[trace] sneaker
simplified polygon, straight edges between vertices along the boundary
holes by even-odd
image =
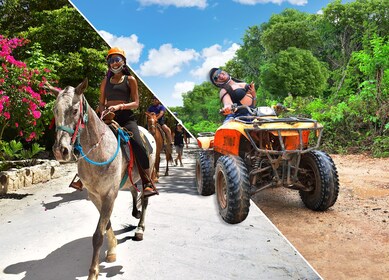
[[[181,163],[180,166],[183,167],[184,167],[183,163]]]

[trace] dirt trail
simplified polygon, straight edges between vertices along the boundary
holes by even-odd
[[[375,159],[362,155],[350,155],[344,156],[332,155],[338,171],[340,182],[340,192],[336,204],[326,212],[316,212],[306,209],[299,198],[298,192],[285,189],[269,189],[254,195],[253,200],[267,216],[318,272],[325,279],[389,279],[389,159]]]

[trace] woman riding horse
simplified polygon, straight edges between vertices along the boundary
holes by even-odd
[[[124,50],[117,47],[109,49],[107,57],[108,71],[106,76],[101,83],[100,88],[99,108],[100,112],[115,112],[114,120],[122,127],[124,127],[134,135],[131,138],[131,143],[141,177],[145,197],[158,194],[150,179],[150,171],[148,158],[146,150],[142,142],[136,120],[132,110],[139,108],[139,98],[137,81],[130,73],[128,66],[126,64],[126,58]]]
[[[121,48],[115,47],[108,51],[107,59],[108,69],[106,77],[102,81],[100,86],[99,109],[102,115],[112,111],[115,115],[114,119],[120,126],[125,128],[132,133],[131,143],[141,178],[142,182],[144,196],[148,197],[159,193],[150,179],[151,176],[148,157],[146,150],[142,142],[137,123],[132,110],[139,108],[139,98],[137,81],[131,74],[126,62],[125,52]],[[74,178],[70,186],[80,190],[82,186],[81,180],[74,182]]]

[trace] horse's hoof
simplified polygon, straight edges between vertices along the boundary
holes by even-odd
[[[116,254],[110,254],[108,255],[107,255],[105,260],[107,263],[111,263],[116,261]]]
[[[143,239],[143,233],[135,233],[134,240],[137,241],[142,241]]]
[[[140,219],[141,215],[141,211],[135,211],[137,212],[132,212],[132,216],[137,219]]]
[[[137,241],[142,241],[143,239],[143,230],[142,228],[138,228],[135,233],[134,240]]]

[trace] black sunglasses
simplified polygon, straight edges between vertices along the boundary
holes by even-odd
[[[123,59],[119,56],[115,57],[112,57],[108,58],[107,62],[110,64],[117,63],[123,61]]]
[[[217,70],[213,76],[213,80],[216,81],[218,80],[220,73],[221,75],[222,70],[218,69],[220,70]]]

